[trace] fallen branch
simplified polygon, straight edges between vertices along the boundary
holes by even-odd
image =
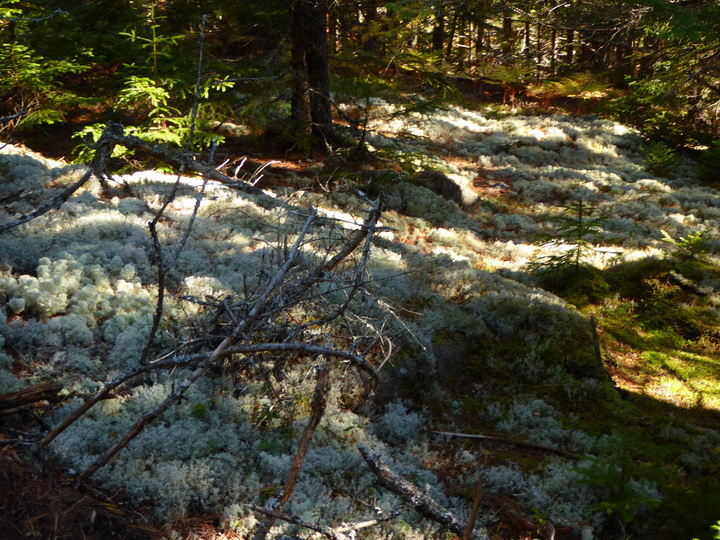
[[[409,510],[404,507],[400,507],[389,514],[379,518],[360,522],[353,523],[334,528],[333,533],[338,534],[349,532],[353,532],[362,529],[376,526],[380,524],[394,519],[407,512]],[[311,539],[315,537],[317,535],[313,535]]]
[[[57,399],[59,393],[63,387],[62,383],[48,382],[14,392],[4,394],[0,394],[0,415],[6,415],[13,414],[19,408],[42,401],[52,401]]]
[[[161,144],[153,144],[134,136],[125,135],[121,125],[113,124],[107,124],[113,129],[107,129],[98,141],[98,144],[102,141],[116,145],[120,145],[126,148],[142,152],[150,156],[176,168],[197,172],[207,178],[215,180],[234,188],[253,194],[264,194],[263,191],[244,181],[232,178],[219,172],[214,168],[194,159],[188,154]]]
[[[37,445],[37,450],[41,449],[51,442],[98,402],[109,397],[111,392],[124,383],[145,373],[162,369],[168,370],[197,365],[210,357],[213,352],[203,352],[194,354],[162,358],[150,363],[138,366],[106,382],[102,389],[86,400],[84,404],[58,426],[45,436]],[[379,383],[379,376],[370,363],[361,356],[342,350],[301,343],[266,343],[258,344],[236,345],[228,348],[217,354],[217,358],[224,358],[232,355],[241,354],[271,352],[295,352],[341,358],[347,361],[371,375],[375,382]]]
[[[471,540],[474,527],[476,521],[479,513],[480,502],[483,492],[483,486],[482,475],[478,475],[470,516],[463,536],[463,540]]]
[[[193,383],[205,375],[210,368],[216,366],[229,347],[234,344],[257,319],[272,293],[280,284],[289,270],[294,265],[305,236],[318,214],[312,209],[305,223],[284,264],[272,278],[247,315],[234,328],[231,334],[227,336],[223,340],[208,357],[206,361],[200,363],[193,373],[179,384],[167,397],[164,401],[144,414],[121,440],[99,457],[78,476],[77,484],[81,484],[99,469],[142,432],[146,425],[168,409],[170,405],[179,400]]]
[[[331,528],[316,524],[307,522],[298,517],[287,514],[283,512],[256,505],[247,505],[248,508],[255,512],[263,514],[273,519],[285,521],[292,524],[315,531],[323,535],[332,540],[347,540],[348,537],[341,533],[337,532]]]
[[[386,516],[376,519],[363,521],[337,527],[331,528],[316,524],[307,522],[296,516],[293,516],[279,511],[256,505],[247,505],[248,508],[255,512],[260,513],[275,519],[284,521],[317,532],[309,538],[314,539],[321,535],[334,540],[343,540],[354,538],[354,535],[347,536],[343,533],[351,532],[375,526],[394,519],[407,512],[406,508],[402,507],[395,510]]]
[[[297,352],[318,355],[331,356],[343,359],[348,361],[355,366],[368,373],[374,380],[377,384],[379,381],[379,376],[374,368],[366,359],[361,356],[342,350],[302,343],[260,343],[262,344],[238,345],[230,348],[225,351],[226,355],[245,353],[272,352]]]
[[[65,202],[81,187],[89,180],[93,173],[91,168],[76,182],[48,203],[32,212],[24,215],[12,222],[6,224],[0,225],[0,233],[9,230],[39,217],[53,209],[60,206]]]
[[[284,488],[283,493],[278,502],[276,510],[282,512],[294,491],[300,471],[311,440],[321,420],[325,410],[329,385],[329,369],[324,366],[317,366],[318,376],[311,406],[311,414],[310,419],[301,436],[291,466],[289,475]],[[275,518],[271,517],[268,521],[259,524],[255,536],[255,540],[263,540],[273,526]]]
[[[2,117],[0,117],[0,124],[6,123],[16,119],[27,114],[28,113],[27,109],[21,109],[21,110],[14,114]]]
[[[265,304],[273,290],[278,286],[294,262],[303,239],[317,214],[313,209],[283,267],[273,278],[262,295],[255,301],[255,306],[241,322],[235,324],[232,334],[214,351],[181,356],[165,357],[150,363],[138,366],[106,382],[102,389],[88,399],[85,403],[42,439],[35,447],[38,451],[45,447],[101,400],[108,398],[113,390],[130,380],[148,372],[163,369],[170,369],[189,366],[198,369],[201,363],[204,367],[209,359],[214,358],[211,363],[232,355],[269,352],[291,352],[340,358],[369,374],[376,386],[380,379],[374,367],[362,356],[343,350],[296,342],[272,343],[235,343],[251,322],[247,318],[254,319],[261,315],[261,309]],[[356,232],[369,233],[372,229],[368,227]],[[363,237],[353,239],[359,244]],[[173,397],[172,402],[180,396]],[[366,389],[371,392],[373,387]]]
[[[416,486],[393,471],[384,463],[380,455],[374,453],[362,446],[358,446],[359,451],[373,473],[384,487],[408,501],[420,514],[462,537],[466,529],[466,524],[462,523],[452,512],[436,503],[430,496],[420,491]]]
[[[486,440],[528,448],[557,454],[558,455],[574,459],[580,459],[581,456],[561,449],[533,443],[529,442],[494,436],[490,436],[478,434],[471,434],[436,431],[432,431],[432,433],[448,437],[469,439],[482,440]]]

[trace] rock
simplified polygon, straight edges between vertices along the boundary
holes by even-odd
[[[427,170],[419,173],[416,177],[416,181],[417,185],[423,186],[444,198],[455,202],[461,207],[473,204],[477,199],[477,195],[468,189],[464,189],[457,181],[445,174],[438,171]]]

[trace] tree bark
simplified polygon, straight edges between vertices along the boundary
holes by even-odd
[[[414,507],[420,514],[462,537],[465,533],[467,525],[458,519],[452,512],[436,503],[430,496],[424,493],[413,484],[390,469],[379,455],[360,445],[358,449],[372,472],[376,477],[381,485],[404,499]]]
[[[445,23],[444,4],[441,0],[437,5],[435,9],[435,22],[432,34],[432,47],[433,51],[442,51],[444,47],[445,37]]]
[[[63,388],[62,384],[50,382],[23,389],[19,391],[4,394],[0,394],[0,416],[12,414],[21,408],[41,401],[50,401],[57,400],[58,394]]]
[[[339,145],[337,135],[333,132],[330,92],[327,29],[328,0],[293,0],[291,9],[292,29],[292,55],[291,60],[293,75],[293,94],[291,102],[291,116],[298,129],[316,137],[326,145],[334,147]]]

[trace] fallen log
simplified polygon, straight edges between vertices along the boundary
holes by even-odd
[[[0,416],[14,414],[19,408],[42,401],[54,401],[58,399],[58,394],[63,388],[62,384],[55,382],[48,382],[14,392],[4,394],[0,394]]]
[[[413,484],[393,471],[385,464],[380,455],[374,453],[361,445],[358,449],[372,472],[377,478],[380,484],[389,490],[405,499],[411,505],[423,516],[437,523],[461,537],[464,536],[467,525],[461,521],[449,510],[436,503],[429,495],[424,493]]]

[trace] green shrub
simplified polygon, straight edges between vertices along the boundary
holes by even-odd
[[[661,176],[669,176],[676,170],[680,163],[680,157],[675,149],[671,147],[663,141],[656,141],[644,145],[641,149],[644,159],[644,163],[647,171],[654,175]]]
[[[703,152],[699,160],[698,171],[701,180],[706,181],[718,181],[718,170],[720,167],[720,140],[715,140],[712,145]]]

